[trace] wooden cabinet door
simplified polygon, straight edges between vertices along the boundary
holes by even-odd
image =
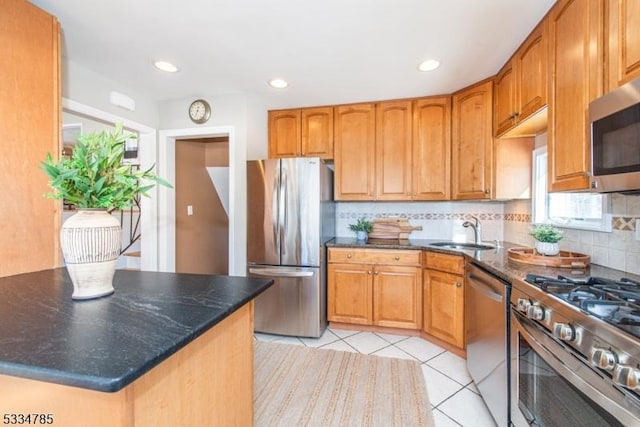
[[[412,147],[411,143],[412,137],[412,101],[393,101],[376,104],[376,138],[375,143],[376,155],[375,159],[376,169],[376,200],[411,200]]]
[[[446,342],[461,348],[465,347],[464,336],[464,295],[463,276],[428,269],[424,269],[424,319],[423,330],[427,333]]]
[[[460,200],[467,199],[490,199],[491,192],[493,140],[492,125],[492,81],[488,81],[463,90],[453,95],[452,130],[452,199]]]
[[[413,101],[413,136],[412,140],[413,150],[412,162],[413,168],[412,188],[414,200],[446,200],[450,199],[451,149],[451,97],[431,97]]]
[[[640,77],[640,2],[636,0],[610,0],[606,2],[608,21],[608,32],[605,36],[608,41],[608,68],[609,76],[607,90],[608,92],[635,78]]]
[[[372,280],[373,266],[365,264],[336,264],[328,263],[327,294],[328,320],[334,322],[341,322],[367,325],[371,325],[373,320],[372,309]]]
[[[364,104],[346,105],[335,107],[334,112],[334,117],[335,193],[335,200],[374,200],[375,193],[375,104]]]
[[[550,12],[549,28],[550,56],[550,87],[548,147],[548,181],[549,191],[583,190],[589,188],[590,156],[590,137],[588,117],[588,103],[602,93],[602,77],[603,59],[602,46],[603,0],[559,0]]]
[[[333,159],[333,151],[334,147],[333,132],[334,119],[333,114],[333,107],[319,107],[317,108],[305,108],[301,110],[301,147],[302,155],[308,157],[319,157],[325,159]]]
[[[500,135],[514,125],[517,117],[515,95],[515,82],[516,80],[512,61],[509,61],[496,76],[494,80],[494,108],[493,113],[495,134]]]
[[[280,110],[268,111],[269,151],[269,158],[297,157],[301,155],[301,114],[300,109],[294,109],[292,110]]]
[[[421,269],[416,267],[390,266],[375,265],[374,269],[373,292],[373,325],[409,329],[420,329],[422,318],[422,290]]]
[[[0,194],[0,233],[2,241],[0,248],[0,277],[57,267],[61,264],[59,242],[62,203],[42,196],[51,190],[48,186],[48,177],[38,168],[49,152],[56,160],[61,152],[60,137],[60,69],[59,24],[53,16],[24,0],[8,0],[3,2],[0,21],[0,56],[3,62],[0,71],[0,179],[3,188]]]
[[[514,58],[516,73],[516,79],[515,84],[517,91],[515,98],[515,111],[517,115],[516,119],[518,122],[523,121],[542,108],[547,105],[548,81],[548,48],[547,21],[545,18],[533,31],[518,50]]]

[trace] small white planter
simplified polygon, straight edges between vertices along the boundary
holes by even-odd
[[[543,255],[552,256],[558,255],[560,251],[559,244],[558,242],[553,243],[545,242],[541,242],[537,241],[535,246],[538,253]]]
[[[106,209],[85,209],[78,212],[66,220],[61,229],[61,246],[66,265],[74,287],[72,299],[88,299],[100,297],[114,293],[113,280],[117,262],[121,248],[121,226],[118,220],[108,213]]]
[[[358,242],[359,241],[366,241],[368,237],[368,233],[365,231],[357,231],[356,233]]]

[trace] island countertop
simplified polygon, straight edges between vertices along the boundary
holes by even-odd
[[[71,297],[73,287],[65,268],[48,270],[0,278],[0,374],[13,376],[107,392],[115,392],[125,387],[229,316],[269,287],[273,281],[254,278],[117,270],[114,280],[115,294],[94,300],[74,301]]]

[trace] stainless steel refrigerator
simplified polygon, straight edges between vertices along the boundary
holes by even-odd
[[[335,236],[335,205],[333,201],[333,172],[324,161],[318,158],[287,158],[251,161],[247,165],[247,190],[248,204],[247,227],[247,274],[251,277],[266,277],[275,279],[275,284],[255,300],[255,331],[289,336],[320,337],[327,325],[326,312],[326,242]]]

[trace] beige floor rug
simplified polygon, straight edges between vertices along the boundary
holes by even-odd
[[[254,417],[256,427],[267,426],[297,426],[340,427],[345,426],[418,427],[435,425],[431,411],[423,375],[419,363],[412,361],[365,355],[355,353],[318,349],[286,344],[256,342],[255,350]]]

